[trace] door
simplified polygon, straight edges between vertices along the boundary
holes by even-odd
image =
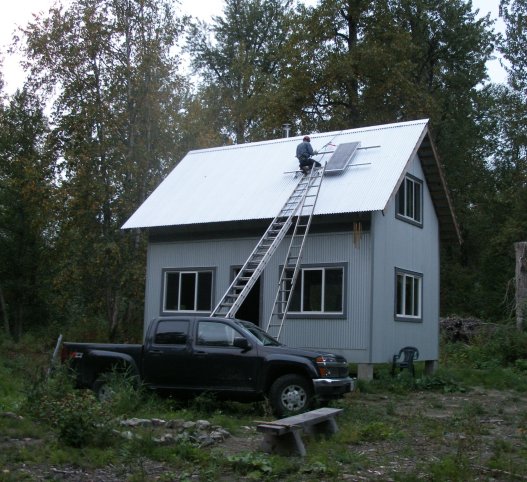
[[[198,321],[192,364],[195,378],[200,388],[222,391],[236,391],[251,392],[256,390],[258,369],[260,363],[257,347],[253,345],[247,349],[237,347],[235,340],[239,338],[245,338],[242,333],[226,322],[205,320]]]
[[[189,332],[190,320],[184,319],[176,320],[161,320],[158,322],[152,342],[146,347],[143,359],[143,367],[144,381],[151,385],[162,387],[183,387],[188,386],[191,382],[191,375],[189,368],[190,355]]]
[[[239,319],[252,322],[258,326],[260,326],[260,316],[261,284],[260,282],[263,275],[262,274],[251,289],[248,295],[234,316]],[[233,271],[233,279],[239,272],[242,268],[235,268]]]

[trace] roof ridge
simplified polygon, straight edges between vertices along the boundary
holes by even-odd
[[[309,134],[314,138],[327,137],[335,137],[348,134],[353,131],[358,133],[366,131],[370,131],[392,129],[399,128],[403,126],[407,126],[423,124],[427,124],[430,120],[427,118],[409,121],[397,122],[356,128],[344,129],[338,131],[334,131],[313,133]],[[225,149],[230,149],[234,150],[239,149],[249,148],[259,144],[269,145],[289,142],[302,139],[303,135],[289,137],[265,140],[225,146],[220,146],[193,150],[188,152],[188,155],[199,153],[224,150]]]

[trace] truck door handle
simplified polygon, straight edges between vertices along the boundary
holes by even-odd
[[[153,349],[155,350],[150,350],[150,353],[155,355],[159,355],[164,353],[164,351],[162,350],[157,350]]]
[[[204,357],[202,356],[207,356],[208,354],[207,352],[203,351],[196,351],[193,353],[197,356]]]

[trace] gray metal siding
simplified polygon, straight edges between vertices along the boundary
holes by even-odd
[[[375,213],[372,225],[374,251],[373,266],[373,282],[372,339],[371,362],[377,363],[390,361],[392,356],[401,348],[408,345],[418,347],[422,360],[436,360],[438,356],[439,290],[439,226],[428,189],[425,182],[423,182],[423,224],[422,228],[400,220],[395,217],[395,195],[390,201],[384,213]],[[394,313],[395,293],[395,268],[421,273],[423,277],[422,322],[395,321]],[[424,177],[419,160],[417,156],[409,165],[408,173],[424,181]]]
[[[303,264],[336,264],[346,266],[345,319],[289,319],[284,326],[283,341],[292,346],[316,348],[335,351],[343,354],[354,361],[366,361],[369,335],[371,274],[371,239],[369,231],[362,233],[359,242],[354,244],[353,233],[315,234],[310,236],[306,242]],[[258,240],[257,238],[245,238],[208,241],[195,241],[150,243],[148,250],[147,277],[145,308],[145,325],[161,313],[162,270],[168,268],[184,268],[215,267],[214,294],[216,302],[229,286],[232,266],[241,266]],[[266,324],[271,312],[278,282],[280,266],[284,261],[288,244],[287,238],[279,248],[262,274],[263,291],[262,300],[262,325]]]
[[[363,233],[359,242],[355,247],[352,233],[334,233],[336,234],[312,235],[307,239],[302,265],[346,264],[347,278],[346,282],[345,307],[346,319],[323,318],[309,319],[289,318],[284,326],[282,342],[292,346],[330,350],[343,354],[349,359],[361,359],[367,357],[370,311],[370,273],[371,245],[369,233]],[[265,292],[267,296],[264,302],[265,321],[268,319],[274,298],[279,275],[279,265],[285,257],[286,245],[275,258],[273,264],[266,269],[266,277]]]
[[[145,299],[145,325],[161,314],[162,272],[167,268],[176,268],[180,269],[187,268],[197,269],[201,267],[206,268],[215,267],[213,294],[213,303],[218,300],[230,284],[231,267],[242,265],[254,247],[255,239],[242,238],[221,240],[150,243],[148,249],[147,276]]]

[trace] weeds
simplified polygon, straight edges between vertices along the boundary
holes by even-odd
[[[250,480],[260,480],[274,472],[268,456],[260,453],[244,453],[227,457],[227,461],[234,470],[235,472],[245,476]]]
[[[83,390],[74,390],[73,381],[66,367],[55,371],[52,377],[43,377],[29,391],[25,405],[25,412],[36,420],[49,425],[56,433],[59,441],[65,445],[78,448],[88,446],[105,446],[111,437],[112,423],[112,417],[103,404],[99,403],[91,391]]]
[[[265,402],[243,404],[219,400],[209,394],[187,399],[157,396],[137,385],[136,380],[123,373],[108,374],[113,396],[107,403],[97,402],[90,391],[75,389],[66,369],[57,370],[51,378],[40,374],[46,370],[35,368],[32,355],[19,356],[19,350],[4,344],[0,348],[0,412],[14,412],[15,416],[0,417],[0,452],[1,480],[35,480],[30,474],[46,467],[79,467],[89,472],[111,466],[115,477],[130,481],[253,480],[313,481],[318,480],[421,480],[454,481],[482,479],[514,480],[517,475],[527,473],[527,416],[522,409],[527,402],[527,354],[523,352],[523,334],[516,340],[504,332],[486,341],[476,340],[476,345],[450,344],[442,348],[442,368],[433,375],[424,374],[424,364],[417,363],[415,379],[405,370],[391,377],[389,365],[377,368],[373,382],[358,381],[356,392],[331,404],[345,410],[338,419],[339,431],[329,438],[306,437],[307,456],[301,459],[267,455],[257,450],[252,452],[244,443],[260,436],[242,426],[254,427],[256,420],[269,419],[271,415]],[[165,446],[154,443],[147,428],[128,440],[114,434],[113,429],[122,417],[196,420],[206,419],[229,430],[239,440],[227,451],[224,445],[204,449],[184,441]],[[493,388],[493,398],[481,399],[475,386]],[[50,357],[39,354],[39,366],[44,367]],[[498,398],[496,390],[511,390]]]

